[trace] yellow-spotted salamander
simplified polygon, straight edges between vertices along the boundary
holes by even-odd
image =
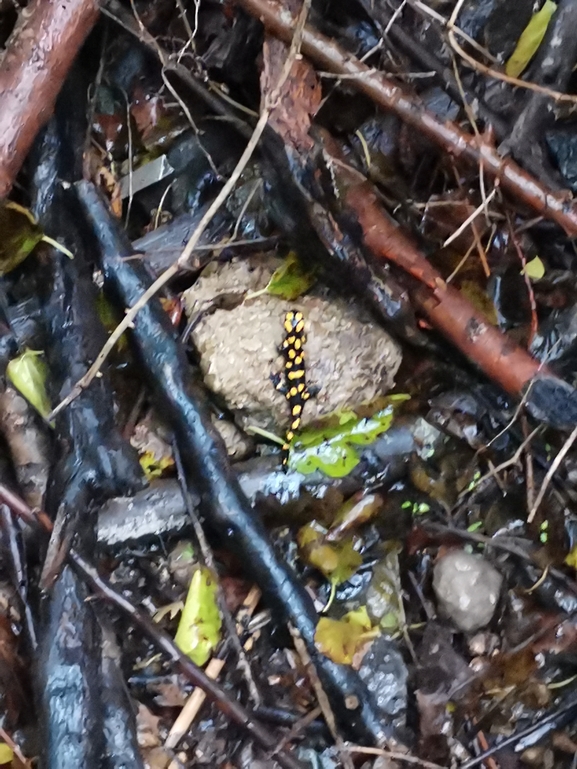
[[[283,446],[283,465],[287,464],[290,444],[301,422],[304,405],[311,395],[306,382],[306,373],[304,357],[304,345],[306,341],[304,317],[301,311],[293,310],[286,313],[284,320],[285,337],[281,346],[281,351],[284,357],[284,382],[278,381],[276,388],[284,393],[289,404],[291,421],[285,437],[285,442]]]

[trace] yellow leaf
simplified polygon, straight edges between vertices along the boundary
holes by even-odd
[[[376,637],[379,633],[378,628],[373,628],[365,606],[346,614],[341,620],[335,620],[323,617],[318,622],[315,634],[315,644],[319,651],[335,662],[342,664],[352,664],[355,654],[367,641]]]
[[[545,271],[545,267],[541,259],[537,255],[527,263],[525,267],[522,271],[522,274],[527,275],[530,279],[535,280],[539,280],[544,277]]]
[[[335,585],[345,582],[356,572],[362,562],[362,557],[354,548],[353,540],[349,539],[338,543],[328,543],[324,541],[327,531],[315,520],[301,528],[296,536],[301,556],[306,562],[319,570]]]
[[[577,545],[575,545],[566,557],[564,562],[569,566],[577,570]]]
[[[544,37],[551,18],[557,7],[556,3],[551,0],[545,0],[541,9],[535,13],[522,33],[519,39],[515,49],[506,64],[505,69],[506,74],[511,77],[518,77],[525,69],[538,49]]]
[[[26,349],[23,353],[8,363],[6,372],[9,379],[15,387],[44,418],[52,411],[46,388],[46,382],[48,374],[48,369],[42,357],[44,352]]]
[[[148,481],[162,477],[166,470],[171,469],[174,465],[174,460],[172,457],[168,456],[157,458],[153,451],[147,450],[140,455],[139,460],[141,466]]]
[[[198,665],[203,665],[209,658],[213,649],[218,643],[220,639],[221,619],[217,603],[217,585],[214,577],[208,568],[201,568],[196,570],[192,578],[180,621],[174,640],[177,646]]]
[[[0,742],[0,765],[8,764],[12,762],[14,756],[13,751],[7,744]]]

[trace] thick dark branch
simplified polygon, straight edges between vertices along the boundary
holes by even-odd
[[[231,699],[219,685],[205,674],[203,670],[195,665],[189,657],[181,652],[170,637],[159,628],[147,614],[132,604],[99,575],[98,570],[71,548],[68,554],[68,562],[97,595],[101,596],[127,616],[161,652],[166,654],[179,670],[192,684],[201,688],[210,700],[214,702],[224,714],[248,732],[251,737],[268,751],[274,750],[277,744],[276,738],[255,721],[239,703]],[[0,500],[27,524],[36,530],[43,530],[46,534],[52,531],[52,523],[45,513],[32,511],[25,502],[4,485],[0,483]],[[285,769],[304,769],[301,763],[285,752],[275,753],[275,760]]]
[[[247,572],[262,590],[265,599],[283,621],[291,623],[300,633],[314,662],[336,715],[347,730],[362,740],[382,743],[386,739],[394,738],[392,729],[366,686],[351,668],[335,664],[316,649],[315,634],[318,617],[311,598],[289,567],[278,557],[259,516],[252,508],[229,464],[226,449],[212,423],[210,408],[203,390],[193,380],[184,349],[177,341],[173,327],[159,300],[154,297],[136,316],[132,334],[147,380],[154,391],[159,410],[174,431],[188,479],[201,496],[201,511],[207,523],[243,562]],[[77,185],[80,197],[93,223],[101,248],[105,287],[125,307],[132,307],[150,285],[150,278],[140,263],[123,258],[132,253],[131,245],[103,204],[94,187],[85,181]]]

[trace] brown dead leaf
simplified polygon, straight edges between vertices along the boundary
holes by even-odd
[[[281,87],[279,100],[272,110],[269,121],[274,131],[283,139],[284,143],[300,151],[312,150],[314,143],[309,134],[312,116],[316,113],[322,98],[321,86],[314,69],[308,60],[300,58],[294,61],[290,73]],[[271,36],[267,36],[263,48],[263,70],[261,76],[261,88],[264,95],[269,94],[277,85],[283,72],[289,49],[287,44]]]
[[[144,705],[140,702],[136,718],[137,724],[137,733],[138,743],[141,748],[152,748],[160,746],[159,725],[160,717],[156,716]]]
[[[162,707],[183,707],[187,700],[187,696],[181,687],[175,682],[171,681],[158,683],[154,688],[156,690],[157,694],[154,699],[156,704]]]

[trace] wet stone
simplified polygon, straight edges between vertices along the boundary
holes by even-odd
[[[220,309],[204,315],[193,332],[192,339],[200,357],[200,364],[207,386],[225,402],[243,428],[249,425],[282,433],[288,421],[287,400],[272,384],[271,375],[283,373],[283,360],[278,350],[284,337],[283,320],[287,310],[299,310],[304,314],[306,339],[305,356],[308,384],[319,392],[305,404],[302,421],[304,425],[323,415],[359,405],[386,393],[392,387],[401,359],[400,348],[382,328],[361,318],[353,306],[341,299],[306,295],[292,302],[264,293],[252,298],[242,298],[248,293],[260,292],[283,261],[268,255],[230,262],[205,271],[196,284],[183,295],[188,318],[207,308],[218,295],[237,296],[239,304],[231,309]]]
[[[492,619],[499,597],[503,577],[490,563],[481,556],[470,554],[463,550],[454,550],[438,561],[434,568],[433,586],[441,614],[451,619],[458,629],[464,632],[473,632],[487,625]]]
[[[401,725],[404,721],[407,704],[407,684],[408,672],[401,654],[395,642],[381,635],[373,643],[364,657],[358,674],[365,682],[370,690],[375,696],[377,704],[382,711]]]

